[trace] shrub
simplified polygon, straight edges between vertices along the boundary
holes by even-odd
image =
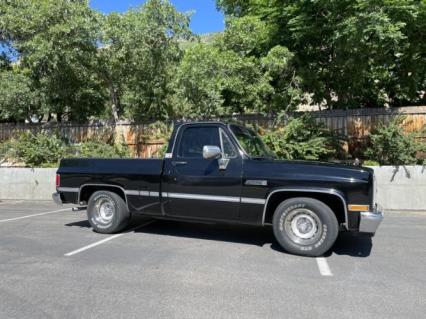
[[[381,164],[373,160],[367,160],[363,162],[363,166],[378,166]]]
[[[6,160],[12,162],[22,162],[31,167],[57,167],[61,158],[68,157],[97,158],[119,158],[130,157],[130,152],[128,146],[124,144],[111,145],[97,141],[91,141],[79,144],[71,145],[56,135],[47,132],[35,133],[27,131],[8,141],[0,145],[0,159]]]
[[[272,130],[268,130],[264,136],[264,141],[277,156],[282,159],[317,160],[329,160],[338,156],[341,148],[342,139],[336,134],[327,129],[322,123],[317,123],[314,118],[308,115],[304,115],[296,118],[291,118],[285,126],[276,127]]]
[[[171,134],[172,130],[172,126],[164,122],[158,121],[148,125],[147,130],[146,128],[145,133],[143,136],[145,141],[156,141],[160,140],[167,141],[169,138]]]
[[[33,167],[53,167],[57,165],[59,161],[66,153],[66,145],[64,141],[56,135],[45,132],[35,133],[35,134],[29,131],[20,134],[15,138],[13,138],[7,142],[3,143],[0,149],[0,157],[10,161],[18,161],[23,162],[27,165]]]
[[[168,147],[169,139],[173,129],[172,125],[161,121],[157,121],[148,125],[148,127],[143,136],[145,141],[163,141],[164,143],[157,151],[153,156],[155,158],[163,158],[166,152]]]
[[[373,160],[377,162],[381,165],[398,165],[421,164],[425,162],[425,160],[421,158],[420,154],[426,152],[426,144],[416,140],[416,136],[419,132],[405,133],[402,127],[402,124],[406,117],[404,116],[398,116],[387,124],[382,123],[369,135],[369,146],[365,152],[365,157]]]
[[[112,145],[100,142],[93,141],[89,141],[76,145],[72,146],[73,156],[83,158],[121,158],[130,157],[130,152],[128,146],[124,144]]]

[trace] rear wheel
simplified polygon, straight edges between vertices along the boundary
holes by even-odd
[[[290,253],[307,256],[319,256],[325,253],[333,246],[338,234],[338,222],[334,213],[327,205],[322,202],[315,199],[299,197],[286,200],[278,206],[274,214],[273,221],[273,229],[275,237],[281,246]]]
[[[87,212],[88,220],[92,227],[96,232],[108,234],[119,232],[129,225],[130,215],[125,202],[118,194],[107,191],[96,191],[90,198],[88,203]]]

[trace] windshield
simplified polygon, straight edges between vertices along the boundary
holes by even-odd
[[[263,142],[261,138],[254,131],[243,126],[237,125],[230,125],[230,129],[234,134],[238,141],[241,146],[248,155],[253,158],[275,158],[275,156]]]

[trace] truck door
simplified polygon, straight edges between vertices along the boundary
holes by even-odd
[[[165,214],[169,216],[208,219],[234,220],[239,218],[240,196],[242,187],[242,159],[235,146],[225,131],[216,124],[202,124],[198,125],[183,125],[179,130],[171,160],[167,161],[164,172],[163,196],[167,198],[165,205]],[[221,168],[217,159],[203,159],[203,146],[218,146],[222,153]]]

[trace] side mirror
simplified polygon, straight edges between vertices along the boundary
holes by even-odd
[[[203,147],[203,158],[206,159],[215,159],[220,158],[222,154],[221,149],[217,146],[211,146],[207,145]]]

